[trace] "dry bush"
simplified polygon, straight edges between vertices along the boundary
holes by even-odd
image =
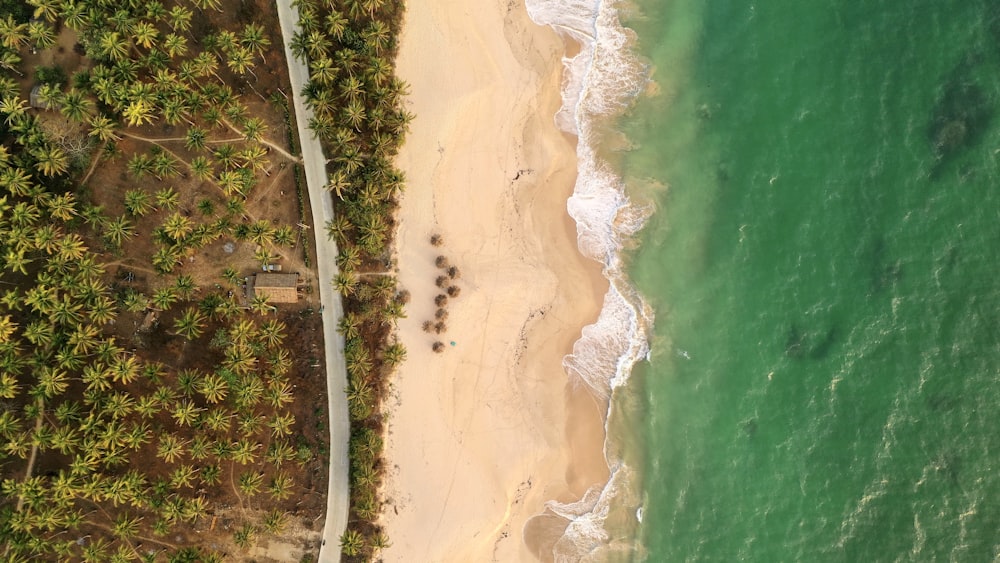
[[[435,318],[442,321],[447,320],[448,316],[448,312],[447,310],[443,308],[438,308],[435,314]]]
[[[436,247],[440,247],[443,243],[443,238],[440,234],[436,233],[431,235],[430,240],[431,244]]]
[[[428,320],[429,321],[424,321],[422,325],[422,329],[426,332],[430,333],[433,329],[433,322]]]
[[[452,279],[458,279],[461,275],[460,271],[459,270],[456,266],[450,266],[447,270],[448,276]]]
[[[448,301],[448,296],[444,294],[440,294],[435,297],[434,303],[437,307],[443,307],[447,305]]]
[[[442,276],[437,277],[435,281],[436,286],[443,289],[446,288],[450,280],[449,276]]]
[[[432,350],[437,353],[442,353],[445,349],[445,344],[439,341],[435,341],[432,346]]]
[[[440,268],[449,268],[449,263],[448,258],[440,254],[435,261],[435,265]]]
[[[453,285],[449,286],[447,290],[447,294],[451,297],[458,297],[461,291],[461,288],[457,286]]]
[[[436,334],[441,334],[447,331],[447,327],[446,323],[440,321],[434,324],[434,330]]]
[[[411,299],[411,295],[409,290],[402,290],[397,293],[395,297],[395,301],[400,304],[404,305],[409,303]]]

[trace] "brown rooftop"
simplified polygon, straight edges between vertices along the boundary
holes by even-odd
[[[297,292],[298,274],[294,273],[283,274],[269,273],[259,273],[252,277],[249,292],[251,297],[258,296],[262,294],[267,295],[269,303],[292,303],[297,302],[298,298]]]

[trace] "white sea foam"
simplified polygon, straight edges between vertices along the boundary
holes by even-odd
[[[528,13],[536,23],[549,26],[580,45],[579,53],[563,59],[562,106],[555,118],[558,127],[577,136],[578,180],[566,208],[577,224],[578,246],[583,254],[604,263],[604,273],[610,283],[598,321],[586,327],[563,364],[569,373],[587,384],[597,396],[610,400],[615,390],[626,382],[634,364],[649,354],[648,333],[653,321],[653,313],[627,279],[620,255],[626,242],[639,230],[650,212],[630,202],[622,178],[598,155],[601,123],[623,112],[647,83],[646,70],[631,51],[631,32],[619,23],[618,0],[526,0]],[[612,508],[635,492],[635,474],[619,459],[609,459],[614,448],[604,448],[612,474],[607,484],[593,488],[576,503],[548,502],[547,508],[571,522],[553,551],[557,561],[601,560],[601,553],[616,549],[605,525]]]
[[[594,487],[587,491],[583,498],[574,503],[560,503],[553,501],[546,503],[547,508],[570,522],[565,533],[557,542],[553,550],[555,563],[573,563],[583,561],[601,561],[613,547],[611,537],[604,525],[615,503],[619,502],[622,495],[626,493],[632,479],[630,472],[626,466],[620,465],[613,469],[609,482],[602,487]]]

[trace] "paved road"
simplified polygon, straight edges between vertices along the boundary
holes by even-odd
[[[312,111],[306,107],[301,91],[308,80],[308,68],[292,55],[289,44],[298,21],[298,13],[291,5],[291,0],[276,0],[293,97],[294,107],[316,239],[318,276],[323,320],[327,381],[330,436],[330,458],[326,516],[319,562],[324,563],[340,560],[339,540],[346,528],[349,508],[349,481],[348,446],[350,431],[346,394],[347,378],[345,361],[343,355],[344,339],[335,329],[343,313],[341,297],[333,288],[331,282],[337,273],[336,262],[338,251],[335,243],[327,238],[324,225],[333,218],[332,198],[324,189],[327,182],[324,156],[319,142],[307,127]]]

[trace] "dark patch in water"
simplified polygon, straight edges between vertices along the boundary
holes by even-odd
[[[954,454],[949,453],[939,455],[933,462],[933,466],[937,473],[943,476],[953,485],[958,486],[961,467],[961,458]]]
[[[800,359],[803,355],[803,347],[804,337],[797,325],[793,323],[790,328],[786,337],[785,352],[786,356],[795,359]]]
[[[902,277],[902,268],[901,264],[898,260],[890,261],[887,250],[887,246],[884,239],[880,237],[875,242],[871,251],[870,266],[870,293],[874,295],[881,293],[887,289],[894,287]]]
[[[935,159],[931,175],[933,179],[939,175],[942,167],[965,150],[974,146],[981,138],[993,117],[995,110],[990,100],[982,88],[977,83],[971,72],[981,57],[970,57],[953,71],[942,87],[940,95],[933,109],[927,134]]]
[[[983,18],[987,30],[993,41],[993,48],[1000,54],[1000,4],[993,2],[989,2],[985,7]]]
[[[790,327],[786,337],[785,350],[786,356],[797,360],[801,359],[822,360],[829,355],[838,337],[838,331],[835,326],[822,331],[805,332],[794,322]]]
[[[822,339],[811,348],[809,355],[810,359],[819,360],[826,358],[829,354],[838,337],[838,332],[836,327],[831,327],[826,332]]]
[[[952,246],[947,250],[943,259],[943,268],[945,273],[950,273],[959,262],[959,251],[956,247]]]
[[[953,410],[960,403],[954,396],[943,393],[938,393],[928,397],[926,401],[929,408],[933,411],[940,411],[945,412]]]
[[[749,438],[753,438],[756,433],[758,428],[758,424],[756,419],[751,419],[743,424],[743,431]]]

